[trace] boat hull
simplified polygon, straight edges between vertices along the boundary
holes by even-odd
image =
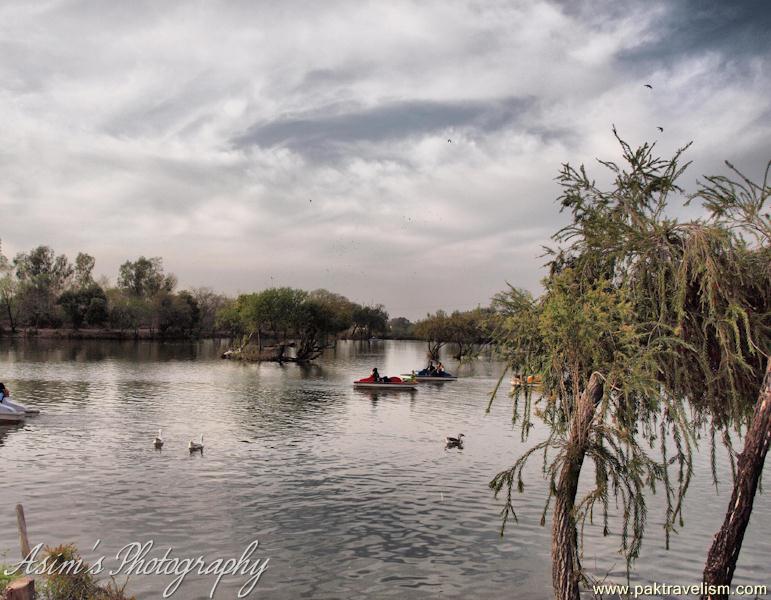
[[[29,408],[8,398],[3,398],[1,406],[5,406],[17,412],[22,413],[26,415],[36,415],[41,412],[37,409]]]
[[[16,423],[20,422],[24,420],[26,416],[25,412],[16,410],[6,404],[0,404],[0,423]]]
[[[415,381],[423,383],[427,382],[434,383],[440,383],[450,381],[457,381],[459,377],[451,376],[444,377],[440,376],[415,376]]]
[[[413,384],[395,383],[379,383],[363,382],[365,383],[354,382],[354,387],[358,389],[368,389],[391,390],[395,391],[400,390],[417,390],[417,386]]]

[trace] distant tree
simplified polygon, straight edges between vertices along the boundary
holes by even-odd
[[[429,314],[414,325],[414,333],[418,338],[427,342],[428,346],[428,358],[432,360],[439,360],[441,348],[449,341],[450,335],[448,315],[442,310],[438,310],[435,314]]]
[[[315,359],[328,345],[328,337],[337,335],[349,327],[350,321],[347,316],[348,302],[344,297],[322,290],[311,293],[298,289],[285,287],[267,289],[257,293],[240,295],[231,306],[219,312],[219,322],[234,331],[243,332],[242,341],[235,351],[242,354],[252,344],[256,342],[258,350],[262,349],[262,335],[270,335],[279,342],[276,352],[268,359],[281,361],[290,360],[301,362]],[[291,341],[297,349],[294,358],[283,354]]]
[[[490,309],[477,308],[469,311],[454,311],[448,319],[446,329],[447,341],[455,344],[456,350],[453,356],[458,360],[473,354],[476,347],[491,342],[491,332],[489,326]]]
[[[74,329],[78,329],[85,323],[96,326],[102,325],[107,319],[107,298],[104,289],[94,283],[84,288],[67,290],[61,294],[57,302],[62,307],[67,318]]]
[[[231,338],[235,339],[243,337],[247,335],[247,324],[243,317],[243,304],[245,295],[241,295],[236,299],[228,302],[218,309],[216,315],[216,327],[229,333]]]
[[[55,325],[59,322],[60,318],[56,311],[56,301],[60,293],[67,285],[73,274],[73,269],[65,255],[56,256],[53,250],[46,246],[40,246],[27,253],[18,253],[13,261],[19,283],[17,296],[22,317],[26,322],[37,327],[41,325]]]
[[[389,315],[382,304],[368,306],[355,305],[352,315],[353,325],[353,329],[351,337],[356,337],[356,333],[361,332],[367,339],[376,334],[385,334],[388,327],[388,321]]]
[[[176,294],[165,291],[156,294],[154,308],[158,332],[163,336],[176,336],[180,335],[193,336],[200,319],[200,311],[194,297],[188,291],[182,291]]]
[[[24,281],[33,281],[38,279],[45,278],[45,282],[55,294],[64,287],[73,273],[73,269],[65,255],[56,256],[53,250],[47,246],[39,246],[28,253],[18,253],[13,261],[19,280]]]
[[[329,322],[327,328],[328,335],[334,335],[335,339],[339,333],[343,332],[351,328],[353,324],[353,315],[356,305],[343,295],[337,294],[324,289],[320,289],[310,292],[309,299],[319,304],[327,309]]]
[[[334,304],[309,295],[297,308],[296,323],[296,330],[299,342],[297,346],[296,357],[299,362],[312,360],[318,357],[327,346],[327,336],[334,336],[348,328],[337,313]]]
[[[453,357],[459,360],[471,354],[476,345],[489,343],[492,335],[488,324],[491,313],[489,309],[478,308],[468,311],[455,311],[449,315],[441,310],[429,315],[415,324],[413,328],[415,336],[428,342],[428,355],[431,360],[438,360],[441,348],[448,344],[454,344],[456,349]]]
[[[134,335],[138,335],[139,329],[143,326],[149,326],[152,322],[152,315],[153,311],[149,301],[143,298],[132,295],[127,293],[122,290],[113,288],[107,291],[108,305],[108,322],[111,328],[122,330],[130,330],[134,332]]]
[[[8,319],[12,334],[16,331],[18,312],[18,306],[17,291],[18,287],[15,275],[15,270],[12,264],[2,252],[2,246],[0,241],[0,302],[2,305],[2,314]]]
[[[176,278],[173,274],[165,275],[161,257],[146,258],[142,256],[135,261],[127,261],[120,266],[119,274],[117,283],[119,288],[138,298],[150,298],[161,291],[172,292],[176,284]]]
[[[414,334],[414,327],[412,322],[408,319],[404,317],[396,317],[388,320],[388,333],[390,337],[397,339],[406,339],[411,338]]]
[[[103,326],[109,320],[109,312],[107,298],[103,289],[96,284],[93,289],[98,290],[102,293],[92,295],[85,313],[85,320],[89,325],[97,327]]]
[[[194,288],[191,293],[197,304],[199,312],[199,318],[198,327],[201,335],[212,335],[217,329],[218,314],[226,307],[232,304],[232,300],[221,294],[215,292],[210,288]]]
[[[76,256],[74,271],[74,286],[80,289],[87,288],[95,283],[92,275],[95,264],[95,258],[89,255],[81,252]]]

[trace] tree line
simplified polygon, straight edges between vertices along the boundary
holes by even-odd
[[[161,337],[197,337],[215,334],[218,329],[218,314],[232,301],[208,288],[176,291],[177,279],[173,274],[164,272],[162,259],[140,257],[133,261],[129,260],[120,265],[116,286],[96,281],[93,274],[96,259],[85,253],[80,252],[72,263],[65,254],[57,255],[49,246],[39,246],[30,251],[18,253],[13,259],[7,258],[0,249],[0,317],[13,334],[22,328],[32,329],[69,327],[76,331],[86,327],[128,331],[138,336],[140,329]]]
[[[72,262],[65,254],[56,254],[49,246],[39,246],[8,259],[0,247],[0,321],[12,334],[21,329],[106,329],[135,336],[180,337],[198,338],[217,335],[235,338],[242,349],[254,342],[260,352],[265,340],[299,348],[301,357],[314,357],[338,338],[363,339],[382,337],[425,340],[428,344],[429,356],[437,360],[441,347],[450,344],[455,348],[453,355],[459,359],[472,353],[479,344],[489,343],[492,334],[488,324],[490,308],[448,313],[440,310],[414,323],[404,317],[390,318],[383,304],[361,305],[339,294],[322,289],[310,291],[286,287],[268,289],[231,298],[205,287],[179,291],[175,274],[166,272],[160,257],[129,259],[120,266],[115,286],[103,278],[97,281],[94,276],[95,257],[81,251]]]
[[[542,419],[551,433],[491,481],[493,492],[506,494],[502,523],[515,516],[515,494],[526,491],[522,472],[529,458],[542,457],[548,495],[541,524],[551,515],[552,543],[552,580],[555,598],[576,600],[594,576],[581,562],[583,525],[595,518],[608,536],[611,532],[610,514],[615,506],[620,511],[619,544],[629,569],[641,550],[648,511],[646,489],[659,490],[665,506],[665,541],[686,523],[683,504],[692,473],[692,458],[702,426],[709,432],[715,482],[714,445],[721,437],[729,447],[734,475],[731,498],[704,563],[705,598],[727,598],[717,586],[730,586],[771,438],[771,223],[768,210],[768,167],[762,183],[754,183],[730,165],[731,176],[708,176],[691,195],[679,187],[685,147],[666,160],[656,155],[651,144],[634,149],[619,138],[623,162],[600,161],[613,177],[611,185],[600,188],[584,167],[563,166],[559,176],[561,210],[570,213],[570,224],[555,233],[541,296],[513,288],[499,294],[493,302],[495,346],[515,372],[542,375],[542,390],[519,386],[513,390],[515,415],[525,440],[535,418]],[[707,213],[703,218],[681,221],[671,216],[681,203],[700,202]],[[584,463],[593,463],[595,475],[587,493],[578,494]],[[737,455],[729,442],[737,432],[744,433],[744,450]]]

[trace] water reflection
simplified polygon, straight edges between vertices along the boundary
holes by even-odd
[[[461,377],[457,382],[420,386],[416,392],[353,389],[352,382],[378,367],[382,374],[407,373],[425,363],[425,346],[410,342],[340,343],[314,365],[252,365],[220,360],[221,343],[183,344],[88,342],[52,343],[40,340],[0,344],[2,378],[20,399],[43,410],[23,427],[0,428],[0,458],[5,465],[0,505],[0,552],[16,552],[15,520],[11,506],[24,502],[33,542],[75,542],[86,552],[99,537],[102,553],[111,555],[128,542],[154,539],[157,547],[173,546],[177,556],[236,557],[253,539],[259,539],[262,555],[271,557],[270,568],[257,588],[262,598],[368,598],[501,597],[515,588],[522,597],[549,599],[549,530],[539,526],[544,497],[539,463],[535,460],[526,476],[528,493],[516,499],[520,523],[499,537],[499,502],[492,499],[486,484],[494,473],[509,465],[524,448],[511,421],[511,405],[502,397],[489,416],[483,411],[501,368],[487,358],[459,365],[443,356],[447,368]],[[651,501],[650,534],[637,567],[642,576],[659,580],[698,580],[702,553],[724,512],[725,490],[716,500],[706,477],[697,474],[691,499],[697,499],[699,519],[682,530],[669,553],[661,550],[655,499]],[[771,510],[766,496],[760,496],[737,575],[758,583],[771,557]],[[600,570],[618,570],[617,537],[606,540],[596,528],[587,527],[587,561]],[[155,598],[168,579],[133,577],[129,587],[141,599]],[[187,599],[207,598],[212,579],[189,577],[180,593]],[[232,597],[240,582],[224,580],[217,597]],[[204,434],[205,453],[189,453],[188,442]],[[446,448],[446,437],[465,432],[463,447]],[[723,456],[719,464],[721,480],[730,481],[730,467]],[[163,428],[164,448],[155,450],[153,438]],[[698,465],[708,474],[708,455]]]
[[[23,429],[24,425],[20,423],[14,423],[10,424],[0,424],[0,446],[4,446],[6,438],[13,435],[14,433]]]

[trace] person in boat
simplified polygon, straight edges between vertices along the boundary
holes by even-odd
[[[373,368],[371,375],[372,378],[375,383],[377,383],[381,382],[381,378],[378,372],[378,368]]]
[[[0,404],[6,397],[10,397],[11,393],[9,389],[3,384],[5,383],[0,383]]]
[[[435,374],[436,370],[436,368],[433,362],[434,361],[430,361],[429,368],[428,366],[427,372],[429,376],[433,376]]]
[[[435,372],[435,376],[436,375],[442,376],[445,372],[443,364],[440,362],[438,362]]]

